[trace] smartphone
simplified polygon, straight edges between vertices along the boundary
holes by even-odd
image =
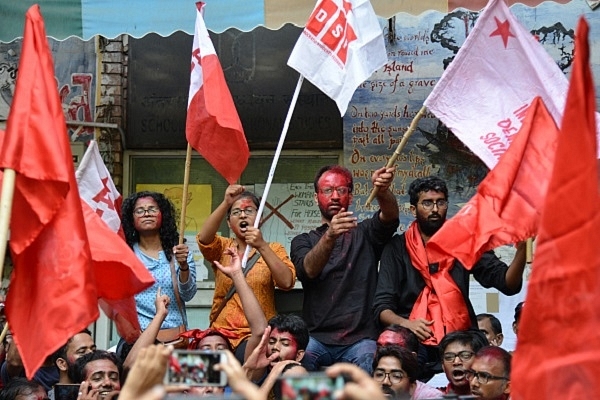
[[[58,383],[54,385],[54,400],[77,400],[80,388],[80,384],[62,384]]]
[[[284,376],[279,378],[275,387],[275,397],[284,400],[306,400],[310,399],[319,400],[333,400],[334,392],[342,389],[345,383],[345,378],[342,376],[332,378],[328,376],[323,372],[312,372],[304,375]]]
[[[171,355],[164,382],[168,385],[207,386],[225,386],[228,382],[224,371],[216,371],[213,367],[217,364],[226,362],[227,358],[225,352],[220,351],[198,350],[175,350]]]

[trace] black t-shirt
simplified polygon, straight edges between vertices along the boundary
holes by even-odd
[[[327,345],[351,345],[365,338],[376,339],[378,333],[372,317],[372,303],[376,287],[378,263],[384,247],[396,231],[399,220],[383,225],[377,212],[373,217],[359,223],[356,228],[338,237],[331,255],[320,275],[313,279],[307,277],[303,262],[306,255],[319,241],[328,228],[326,224],[312,231],[296,236],[291,242],[291,258],[295,266],[298,279],[302,282],[304,292],[303,317],[307,324],[312,337]]]

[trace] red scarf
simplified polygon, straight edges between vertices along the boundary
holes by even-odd
[[[464,299],[460,290],[450,274],[454,260],[446,259],[439,263],[438,272],[430,273],[426,250],[416,223],[412,223],[405,235],[407,249],[412,263],[424,279],[426,285],[414,304],[409,320],[423,319],[435,321],[432,326],[433,336],[422,342],[428,345],[438,345],[445,334],[458,330],[468,329],[471,325],[470,317]]]

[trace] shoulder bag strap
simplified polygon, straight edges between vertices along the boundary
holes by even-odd
[[[229,290],[220,304],[216,312],[215,313],[213,321],[217,321],[216,320],[224,308],[226,304],[229,300],[234,294],[236,290],[234,284]],[[259,258],[260,258],[260,254],[257,250],[253,256],[248,260],[247,264],[243,274],[246,276]]]

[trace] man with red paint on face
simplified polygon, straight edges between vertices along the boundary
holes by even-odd
[[[428,263],[427,241],[444,225],[448,208],[448,190],[445,182],[438,177],[430,176],[414,180],[409,187],[410,208],[416,219],[404,234],[394,237],[386,247],[382,254],[373,311],[376,319],[383,326],[396,324],[407,327],[416,334],[421,343],[419,350],[420,363],[430,368],[430,376],[439,371],[440,356],[438,346],[445,334],[458,330],[477,329],[476,315],[469,299],[469,283],[471,274],[484,288],[494,287],[506,295],[514,295],[520,291],[525,263],[525,242],[519,244],[512,263],[508,266],[491,251],[484,253],[478,262],[469,271],[458,260],[448,259],[438,263]]]
[[[349,209],[352,201],[353,180],[350,171],[342,166],[332,165],[321,168],[316,175],[314,182],[315,192],[314,197],[321,212],[323,225],[312,231],[296,236],[291,243],[291,256],[304,290],[303,317],[309,327],[310,339],[302,364],[308,371],[315,371],[338,362],[351,362],[371,374],[378,333],[372,317],[372,308],[374,292],[376,287],[378,262],[383,248],[397,230],[399,210],[396,198],[389,189],[393,179],[394,168],[381,168],[373,172],[372,179],[376,192],[376,198],[380,208],[372,217],[358,223],[357,219]]]
[[[245,190],[243,185],[230,185],[226,190],[223,200],[206,220],[197,236],[198,245],[205,259],[213,264],[213,270],[215,274],[215,288],[210,316],[210,328],[227,330],[235,336],[229,340],[235,350],[236,357],[242,364],[251,351],[246,351],[247,341],[251,335],[251,329],[237,292],[227,301],[226,294],[233,285],[233,281],[213,263],[217,261],[226,267],[231,266],[232,258],[225,250],[234,247],[240,258],[244,255],[247,246],[251,246],[246,268],[250,267],[254,256],[258,251],[259,257],[246,276],[246,280],[259,303],[267,320],[276,315],[275,300],[275,286],[283,290],[289,290],[294,287],[296,275],[293,265],[284,247],[279,243],[265,241],[260,230],[254,226],[259,204],[258,198],[252,193]],[[235,236],[227,237],[216,235],[224,218],[226,218],[228,227]],[[224,307],[219,311],[223,303]]]

